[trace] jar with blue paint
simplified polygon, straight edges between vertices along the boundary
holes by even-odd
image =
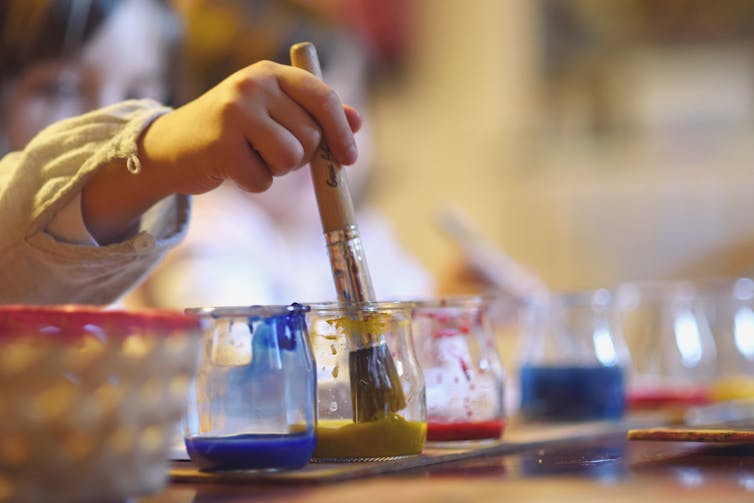
[[[202,470],[264,469],[269,470],[301,468],[309,462],[316,445],[316,371],[306,323],[307,306],[294,304],[287,306],[220,307],[187,309],[187,313],[194,314],[207,319],[198,375],[190,390],[186,421],[185,444],[191,460]]]
[[[602,289],[594,291],[561,293],[553,293],[549,298],[525,307],[521,321],[522,348],[519,369],[520,415],[529,420],[564,421],[613,420],[623,417],[626,400],[626,373],[629,366],[629,353],[622,336],[617,305],[610,291]]]

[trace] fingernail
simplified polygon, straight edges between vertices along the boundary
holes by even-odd
[[[358,152],[357,147],[353,144],[347,147],[345,154],[344,164],[352,164],[357,160],[358,156]]]

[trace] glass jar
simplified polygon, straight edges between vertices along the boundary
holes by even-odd
[[[521,324],[522,346],[522,358],[519,370],[521,403],[520,414],[527,419],[558,421],[577,421],[621,418],[625,409],[625,375],[630,359],[621,331],[616,303],[608,290],[553,294],[546,300],[525,307]]]
[[[463,297],[459,298],[418,302],[413,312],[413,326],[418,358],[423,372],[427,393],[428,441],[447,442],[493,440],[500,438],[504,429],[504,367],[497,349],[493,327],[490,318],[491,300],[479,297]]]
[[[697,288],[710,328],[714,343],[716,363],[710,391],[710,398],[715,401],[754,400],[754,281],[750,278],[737,278],[710,280],[698,284]]]
[[[426,413],[424,380],[415,355],[412,337],[411,314],[413,303],[401,303],[375,302],[369,303],[342,305],[335,303],[311,305],[308,321],[317,368],[318,404],[317,448],[314,454],[315,459],[362,461],[419,454],[423,449],[426,438]]]
[[[677,281],[622,284],[619,290],[624,331],[631,352],[634,357],[629,388],[629,405],[635,409],[668,409],[679,411],[717,401],[754,398],[754,282],[749,278],[710,278],[693,282]]]
[[[188,309],[187,312],[212,319],[205,332],[198,376],[189,396],[185,442],[189,456],[200,468],[209,470],[232,469],[288,469],[303,467],[310,459],[316,443],[316,377],[313,357],[306,328],[307,306],[293,304],[289,306],[228,307]]]

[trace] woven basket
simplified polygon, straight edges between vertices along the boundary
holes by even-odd
[[[188,384],[196,373],[201,332],[200,321],[195,317],[160,311],[103,311],[95,307],[79,306],[0,306],[0,471],[0,501],[97,501],[120,500],[157,491],[165,484],[168,470],[167,462],[172,434],[185,409]]]

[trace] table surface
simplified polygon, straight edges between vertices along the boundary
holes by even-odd
[[[295,485],[288,484],[171,482],[160,494],[137,500],[141,503],[277,501],[339,503],[364,503],[375,501],[389,503],[519,501],[552,501],[609,502],[669,503],[682,497],[684,503],[700,501],[718,503],[754,501],[754,444],[709,444],[685,442],[628,441],[624,430],[607,433],[601,431],[592,438],[576,435],[551,444],[509,453],[488,455],[336,483]]]

